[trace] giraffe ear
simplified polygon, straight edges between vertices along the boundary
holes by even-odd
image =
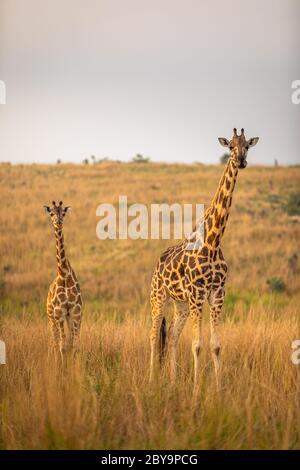
[[[43,206],[46,213],[49,213],[50,211],[50,207],[45,205]]]
[[[71,208],[72,207],[68,206],[64,208],[63,211],[63,216],[67,215],[66,214]]]
[[[253,137],[255,138],[250,138],[248,141],[249,148],[250,147],[252,147],[256,145],[259,139],[259,137]]]
[[[227,139],[223,137],[219,137],[218,139],[220,144],[225,147],[228,147],[230,143]]]

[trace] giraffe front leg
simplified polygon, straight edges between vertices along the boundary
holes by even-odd
[[[221,390],[221,370],[220,355],[221,347],[218,333],[220,320],[221,316],[222,307],[224,302],[225,295],[225,291],[224,286],[220,286],[220,287],[212,291],[208,299],[210,307],[210,315],[211,337],[210,343],[211,349],[214,365],[215,371],[217,392]]]
[[[177,365],[176,359],[178,343],[179,338],[184,326],[189,313],[188,308],[188,304],[179,302],[174,302],[174,317],[172,327],[170,333],[170,342],[169,346],[170,362],[170,372],[171,382],[175,382],[176,377]]]
[[[189,307],[191,316],[192,326],[192,350],[194,361],[194,393],[196,392],[198,384],[199,378],[199,374],[200,352],[203,345],[202,332],[202,311],[204,300],[204,296],[203,299],[195,301],[192,299],[190,299]]]
[[[54,309],[52,305],[48,303],[47,308],[47,314],[50,327],[52,336],[52,343],[55,355],[56,355],[59,350],[59,333],[58,329],[57,324],[54,317]]]
[[[65,363],[65,355],[67,351],[67,345],[66,336],[64,328],[64,311],[57,307],[54,311],[54,316],[57,327],[58,325],[59,339],[59,347],[61,358],[61,364],[64,365]]]

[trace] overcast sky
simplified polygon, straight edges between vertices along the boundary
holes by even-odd
[[[247,137],[260,136],[260,142],[249,154],[249,163],[272,164],[276,157],[282,165],[300,163],[299,142],[300,106],[291,103],[291,82],[300,78],[300,41],[299,36],[300,0],[27,0],[0,0],[0,80],[5,81],[7,93],[6,104],[0,106],[0,160],[15,162],[55,162],[59,158],[65,161],[80,162],[91,155],[127,160],[139,152],[156,161],[217,163],[224,150],[218,143],[217,136],[231,137],[233,126],[245,128]]]

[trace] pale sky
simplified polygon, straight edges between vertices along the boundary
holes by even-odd
[[[300,117],[300,105],[291,104],[292,82],[300,77],[299,0],[37,0],[0,0],[0,79],[6,83],[6,105],[0,105],[0,160],[15,162],[55,162],[59,158],[65,161],[80,162],[91,155],[129,161],[137,152],[149,156],[153,161],[217,163],[224,150],[218,143],[218,136],[231,137],[233,127],[245,127],[247,137],[260,136],[259,144],[248,155],[249,164],[272,164],[276,157],[282,165],[300,163],[298,144]]]

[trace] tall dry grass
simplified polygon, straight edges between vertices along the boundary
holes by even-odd
[[[9,351],[7,367],[1,367],[1,425],[0,442],[2,448],[24,449],[58,449],[195,448],[200,449],[299,448],[300,396],[300,371],[290,360],[291,351],[290,344],[299,332],[298,312],[290,307],[278,317],[261,306],[249,311],[241,321],[226,320],[222,329],[223,387],[220,397],[216,394],[212,363],[208,346],[208,325],[205,325],[206,346],[202,354],[201,381],[197,403],[192,401],[192,362],[190,330],[186,328],[180,346],[178,361],[179,373],[175,387],[170,385],[167,372],[151,388],[148,383],[149,363],[148,335],[150,323],[145,311],[126,317],[121,324],[113,318],[105,320],[105,312],[85,319],[82,331],[81,353],[77,363],[66,372],[56,367],[48,346],[48,337],[45,319],[38,317],[33,320],[6,318],[2,325]]]
[[[97,241],[95,234],[97,205],[102,202],[117,202],[118,194],[127,194],[129,202],[208,202],[215,189],[222,171],[220,167],[148,165],[120,165],[107,163],[99,166],[0,166],[1,190],[0,338],[5,340],[8,352],[7,366],[0,366],[0,449],[55,449],[197,448],[201,449],[300,448],[299,424],[300,420],[300,367],[291,362],[291,342],[300,337],[299,297],[299,270],[290,271],[288,258],[299,251],[300,227],[268,199],[271,193],[283,198],[299,186],[300,168],[250,168],[240,174],[223,246],[230,269],[221,335],[223,366],[223,387],[221,395],[216,394],[212,362],[209,350],[208,310],[206,306],[204,326],[205,347],[201,355],[201,381],[197,402],[192,404],[192,357],[189,322],[184,330],[178,357],[178,377],[175,386],[170,385],[167,372],[151,388],[148,383],[150,314],[148,300],[151,273],[157,257],[169,241]],[[56,367],[49,344],[45,307],[47,289],[55,273],[55,250],[52,229],[41,205],[53,199],[62,199],[73,208],[65,224],[67,253],[81,282],[85,302],[80,355],[76,364],[65,372]],[[279,275],[287,285],[286,292],[275,294],[270,292],[266,280]]]

